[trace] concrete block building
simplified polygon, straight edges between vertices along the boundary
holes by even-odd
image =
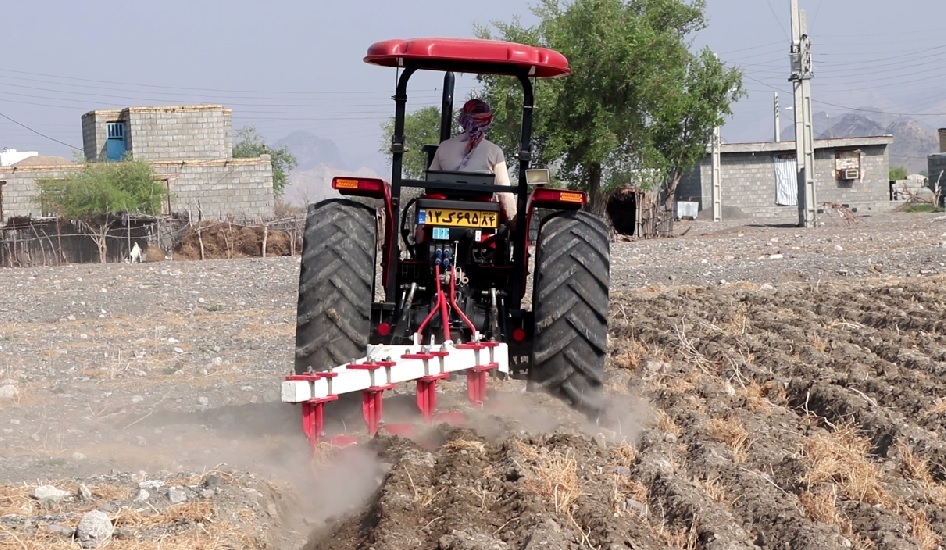
[[[230,216],[244,218],[273,217],[274,200],[271,159],[268,155],[247,159],[233,159],[232,110],[219,105],[160,107],[131,107],[119,110],[95,110],[82,116],[83,145],[86,159],[92,161],[117,161],[127,155],[131,158],[148,160],[168,187],[171,199],[165,210],[171,212],[201,212],[204,218],[219,218]]]
[[[929,155],[928,160],[928,187],[935,192],[938,183],[940,190],[946,190],[946,128],[938,130],[939,140],[939,152]]]
[[[170,191],[170,200],[163,206],[164,213],[200,213],[204,219],[220,219],[231,216],[237,219],[272,218],[274,210],[274,200],[271,158],[267,154],[256,158],[233,158],[232,110],[219,105],[144,107],[92,111],[82,115],[83,150],[86,160],[96,162],[118,161],[124,158],[143,159],[150,162],[157,176]],[[13,216],[41,216],[46,214],[36,200],[38,193],[36,180],[61,177],[71,170],[81,169],[82,165],[60,157],[34,156],[0,168],[0,225]]]
[[[794,141],[781,142],[721,144],[720,181],[721,211],[723,219],[777,218],[797,219],[798,211],[795,147]],[[889,147],[894,137],[884,136],[814,140],[816,203],[835,202],[863,211],[885,211],[897,206],[890,201],[889,169]],[[690,173],[683,176],[677,190],[677,201],[698,203],[699,217],[711,217],[713,205],[713,178],[712,155],[708,154]]]

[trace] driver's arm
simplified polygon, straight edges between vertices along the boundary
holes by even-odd
[[[501,209],[505,214],[506,220],[514,220],[517,214],[517,207],[516,196],[512,193],[497,193]],[[496,163],[493,169],[495,176],[495,183],[498,185],[504,185],[511,186],[508,169],[504,159]]]

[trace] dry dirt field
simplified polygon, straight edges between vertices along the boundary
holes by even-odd
[[[613,242],[609,414],[601,425],[591,425],[548,396],[523,393],[520,382],[491,381],[491,401],[484,411],[469,411],[460,382],[445,383],[441,409],[467,410],[465,426],[433,425],[413,439],[383,435],[309,463],[296,409],[278,402],[279,380],[291,370],[298,257],[0,269],[0,549],[232,549],[240,548],[437,550],[839,548],[937,549],[946,537],[946,295],[946,218],[937,214],[873,214],[850,223],[828,216],[819,228],[738,223],[680,222],[676,239]],[[414,416],[409,387],[388,398],[385,419],[401,420]],[[335,410],[334,424],[360,430],[358,420]]]

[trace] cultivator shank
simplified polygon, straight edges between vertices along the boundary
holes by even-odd
[[[429,423],[435,420],[437,382],[446,379],[453,373],[466,372],[468,395],[473,406],[482,406],[486,399],[487,376],[490,371],[509,372],[508,352],[506,344],[494,342],[473,342],[455,345],[449,341],[439,345],[369,345],[366,357],[326,371],[288,375],[282,383],[281,400],[287,403],[302,404],[302,427],[313,450],[321,443],[339,446],[346,446],[355,442],[358,436],[347,435],[325,438],[325,404],[338,400],[341,394],[361,392],[362,402],[362,414],[367,430],[367,435],[372,436],[382,429],[390,433],[405,433],[410,427],[383,424],[382,418],[384,393],[401,383],[416,381],[417,405],[423,420]]]

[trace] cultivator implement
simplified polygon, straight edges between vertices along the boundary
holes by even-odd
[[[281,400],[287,403],[300,404],[302,408],[302,428],[314,453],[321,442],[334,446],[346,446],[357,442],[358,435],[338,435],[325,438],[325,408],[328,403],[338,400],[341,394],[361,392],[363,417],[369,437],[383,430],[389,433],[405,434],[413,430],[413,425],[384,425],[382,418],[384,393],[402,383],[416,381],[416,402],[423,422],[430,423],[438,419],[456,421],[456,416],[436,414],[437,383],[456,373],[465,373],[469,400],[474,406],[482,407],[487,399],[487,377],[491,371],[509,373],[508,348],[504,343],[477,341],[459,344],[447,341],[439,345],[432,341],[430,345],[369,345],[366,357],[327,371],[288,375],[282,383]]]

